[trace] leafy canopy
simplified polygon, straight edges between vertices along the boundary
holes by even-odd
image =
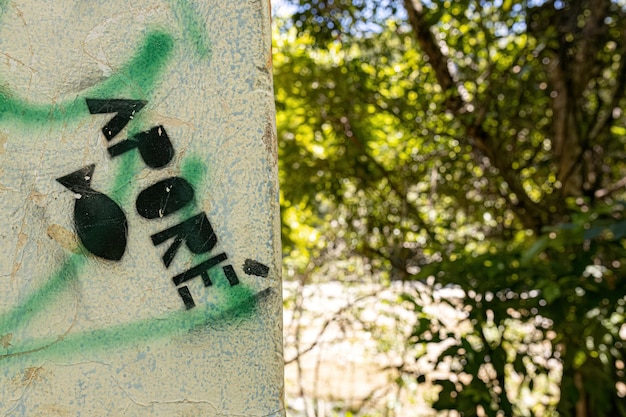
[[[522,413],[506,381],[515,372],[527,390],[548,366],[518,347],[525,343],[506,333],[513,323],[534,323],[550,354],[563,368],[558,405],[545,401],[542,410],[555,409],[563,415],[590,416],[626,415],[624,403],[624,336],[619,333],[623,327],[626,266],[625,178],[626,96],[626,4],[622,1],[596,0],[564,1],[401,1],[293,0],[298,12],[278,24],[274,60],[280,160],[281,198],[287,273],[294,277],[333,258],[359,259],[359,275],[382,280],[426,281],[433,276],[438,286],[455,285],[465,290],[462,302],[473,330],[460,338],[440,359],[453,358],[460,371],[472,376],[470,385],[440,381],[443,390],[435,407],[463,410],[465,415]],[[438,322],[435,317],[415,331],[416,344],[432,333]],[[333,272],[338,279],[347,275],[355,263],[345,262]]]

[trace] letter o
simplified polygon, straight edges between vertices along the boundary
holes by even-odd
[[[174,213],[186,206],[194,199],[194,191],[190,184],[184,178],[178,177],[170,177],[154,184],[143,190],[138,196],[136,200],[136,207],[138,214],[147,219],[151,219],[162,218]]]

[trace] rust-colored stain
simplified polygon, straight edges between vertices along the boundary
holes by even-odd
[[[22,264],[21,262],[14,262],[12,271],[11,274],[13,278],[21,268]]]
[[[5,146],[8,140],[8,135],[3,132],[0,131],[0,155],[5,153]]]
[[[276,137],[274,133],[274,129],[272,120],[268,118],[265,128],[263,139],[267,152],[272,156],[271,162],[274,167],[277,163],[278,159],[276,141]]]
[[[49,405],[51,406],[47,406],[43,407],[42,411],[44,411],[44,413],[40,414],[41,416],[56,417],[70,417],[74,415],[66,408],[59,406],[53,405]]]
[[[29,367],[24,370],[24,373],[22,377],[22,381],[28,384],[32,382],[36,381],[41,378],[44,368],[42,367]]]
[[[39,206],[44,206],[46,201],[47,194],[40,193],[35,191],[32,191],[29,195],[29,199]]]
[[[34,383],[43,381],[45,377],[45,369],[41,366],[37,367],[30,367],[26,368],[22,371],[21,375],[18,374],[12,381],[16,387],[25,388],[29,386]]]
[[[61,226],[56,224],[51,224],[47,229],[47,235],[56,242],[63,248],[74,253],[79,253],[79,247],[76,235],[70,231]]]
[[[18,240],[17,245],[18,250],[21,250],[25,245],[28,239],[28,235],[22,232],[21,231],[18,236]]]

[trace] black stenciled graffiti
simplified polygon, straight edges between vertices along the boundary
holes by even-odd
[[[76,200],[74,206],[74,222],[78,237],[85,248],[95,255],[110,260],[119,261],[123,256],[127,242],[127,221],[124,212],[110,197],[91,188],[91,181],[96,165],[89,165],[68,175],[55,179],[75,194]]]
[[[143,160],[150,168],[161,168],[167,165],[172,159],[174,155],[174,149],[168,136],[163,126],[157,126],[147,131],[138,133],[108,148],[110,156],[115,157],[123,154],[133,149],[138,149]],[[115,113],[114,117],[109,120],[101,130],[108,142],[113,140],[134,117],[148,102],[141,100],[111,99],[86,99],[87,106],[91,114],[106,114]]]
[[[177,225],[151,236],[152,242],[155,247],[173,238],[174,240],[165,253],[162,258],[163,262],[168,269],[177,252],[183,242],[190,251],[195,254],[200,254],[205,253],[213,249],[217,242],[217,237],[205,213],[201,213],[188,219]]]
[[[96,165],[91,165],[57,180],[78,195],[75,207],[75,220],[80,239],[89,252],[106,259],[120,260],[124,254],[126,243],[127,222],[121,208],[107,196],[90,188],[90,181]],[[183,244],[192,254],[199,255],[209,253],[219,242],[206,213],[202,212],[190,217],[177,224],[151,236],[152,244],[156,247],[171,241],[161,258],[165,268],[169,269]],[[138,214],[148,220],[159,221],[181,210],[193,202],[195,193],[190,183],[182,177],[172,176],[152,184],[139,193],[135,203]],[[146,165],[154,169],[163,168],[173,160],[175,151],[164,127],[160,125],[120,141],[108,147],[109,157],[114,158],[136,149]],[[229,259],[225,253],[219,253],[174,276],[172,280],[186,308],[191,309],[196,305],[188,286],[184,283],[199,277],[207,288],[212,285],[208,271],[220,266],[231,287],[240,283],[233,265],[221,265]],[[116,114],[101,129],[105,137],[110,143],[147,103],[147,101],[119,99],[86,99],[87,106],[91,114]],[[270,269],[261,263],[247,259],[243,269],[246,274],[267,277]],[[96,219],[96,226],[91,225]]]
[[[224,252],[220,254],[215,256],[184,272],[173,277],[173,281],[175,285],[179,285],[197,277],[201,277],[205,287],[211,286],[212,282],[207,272],[212,268],[227,260],[227,256]]]
[[[152,168],[161,168],[167,165],[172,159],[174,155],[174,149],[163,126],[156,126],[148,131],[139,133],[134,135],[129,139],[123,141],[108,148],[108,151],[111,157],[115,157],[125,153],[133,149],[137,148],[142,158],[147,165]]]
[[[190,184],[183,178],[179,177],[171,177],[156,183],[142,191],[138,196],[136,200],[136,208],[138,213],[143,217],[147,219],[155,219],[169,216],[191,203],[194,197],[194,191]]]
[[[253,275],[263,277],[268,277],[269,272],[269,268],[265,265],[256,261],[250,259],[246,259],[244,263],[243,268],[244,272],[249,275]]]
[[[208,253],[216,246],[218,239],[206,214],[202,212],[151,236],[153,245],[157,247],[168,241],[172,241],[161,258],[165,268],[169,269],[183,243],[190,252],[196,255]],[[138,215],[150,220],[158,220],[169,216],[188,206],[194,199],[194,188],[182,177],[169,177],[150,186],[139,193],[135,203]],[[169,164],[176,154],[164,126],[157,126],[147,131],[136,134],[109,147],[109,155],[113,158],[137,148],[144,163],[151,168],[162,168]],[[92,114],[111,113],[117,114],[101,129],[107,140],[111,141],[147,102],[121,99],[103,100],[87,99],[87,106]],[[209,271],[228,260],[226,253],[221,253],[206,260],[173,277],[173,282],[186,308],[190,309],[196,305],[194,299],[185,283],[198,277],[202,279],[205,287],[212,286]],[[232,265],[223,265],[222,270],[230,285],[237,285],[239,280]]]
[[[108,141],[112,140],[128,123],[147,103],[147,101],[139,100],[115,99],[86,99],[86,103],[89,110],[90,114],[104,114],[117,113],[102,129],[102,132]]]

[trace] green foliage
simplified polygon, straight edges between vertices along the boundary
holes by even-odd
[[[275,48],[275,78],[279,141],[281,197],[287,276],[296,276],[320,268],[331,257],[345,260],[334,272],[337,280],[356,272],[364,279],[435,282],[437,288],[452,286],[462,289],[465,297],[453,306],[465,312],[468,328],[461,334],[447,334],[438,318],[419,313],[413,341],[418,343],[452,343],[438,359],[468,377],[453,381],[436,381],[442,387],[435,409],[456,409],[464,415],[524,415],[519,399],[523,393],[545,391],[548,380],[560,379],[560,396],[547,396],[533,413],[546,415],[555,410],[563,416],[626,416],[617,387],[624,389],[624,310],[626,250],[624,207],[626,120],[626,5],[619,1],[597,0],[529,2],[466,0],[385,2],[330,0],[296,1],[296,16],[279,23]],[[539,355],[531,346],[543,346],[547,353]],[[563,373],[554,374],[555,362]]]
[[[454,396],[450,397],[451,384],[444,384],[439,400],[433,406],[438,409],[454,408],[468,410],[462,403],[464,398],[471,398],[472,408],[480,403],[487,415],[496,415],[495,410],[502,410],[507,415],[519,415],[509,399],[519,394],[504,389],[512,373],[523,379],[518,384],[519,390],[532,390],[538,375],[550,373],[550,359],[560,360],[564,372],[558,409],[562,415],[574,415],[573,410],[582,390],[586,393],[586,402],[589,415],[606,416],[625,416],[622,401],[615,388],[617,384],[626,382],[624,373],[625,347],[619,332],[624,322],[626,285],[626,254],[623,212],[625,205],[618,204],[593,212],[579,212],[574,223],[562,224],[550,229],[532,245],[501,251],[494,250],[479,256],[470,255],[446,264],[444,269],[423,270],[423,274],[435,274],[439,285],[453,285],[463,288],[466,295],[463,301],[470,331],[454,338],[454,343],[439,356],[440,363],[450,356],[472,380],[466,385],[454,385]],[[417,326],[413,336],[417,343],[432,326]],[[525,324],[532,324],[532,330],[525,334],[517,332]],[[542,355],[529,349],[528,345],[544,346]],[[545,407],[551,405],[548,397]],[[443,323],[437,323],[436,327],[443,327]],[[489,367],[489,372],[480,373]]]

